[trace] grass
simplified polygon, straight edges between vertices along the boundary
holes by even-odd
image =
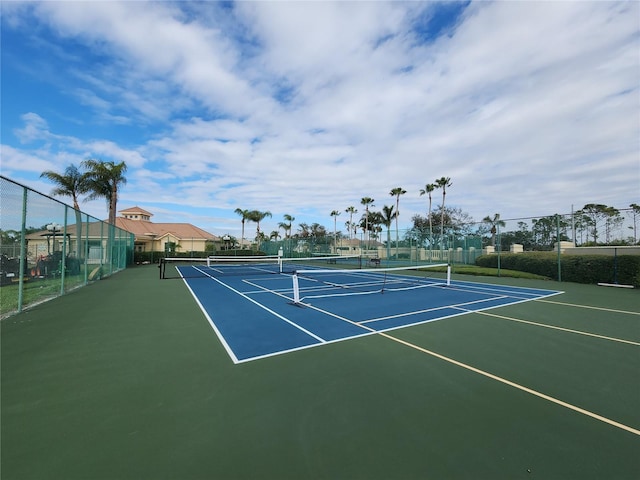
[[[60,295],[61,283],[61,277],[54,278],[33,278],[29,279],[24,282],[23,297],[23,307],[39,303],[43,301]],[[17,283],[6,285],[0,287],[0,313],[3,317],[11,314],[17,311],[18,307],[19,284]],[[65,277],[64,289],[66,293],[84,284],[84,275],[82,272],[77,275],[69,275]]]

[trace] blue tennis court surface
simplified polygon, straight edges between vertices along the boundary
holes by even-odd
[[[367,271],[336,272],[333,276],[318,278],[299,278],[300,302],[294,303],[292,275],[287,274],[261,273],[250,275],[233,275],[221,277],[207,273],[206,267],[200,267],[204,275],[195,279],[185,275],[184,280],[234,362],[239,363],[334,342],[521,302],[544,298],[561,293],[557,291],[458,281],[452,281],[448,286],[443,279],[431,278],[426,279],[403,275],[385,275]]]

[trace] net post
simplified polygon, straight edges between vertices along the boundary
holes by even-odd
[[[449,286],[451,285],[451,264],[448,264],[447,267],[447,278],[446,285]]]
[[[296,272],[294,272],[292,276],[293,288],[294,303],[296,304],[300,303],[300,297],[298,280],[298,276]]]

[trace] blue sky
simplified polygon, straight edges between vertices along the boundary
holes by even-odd
[[[118,208],[141,206],[154,214],[154,222],[187,221],[216,234],[241,234],[236,208],[267,210],[274,215],[261,226],[269,233],[286,213],[295,216],[295,223],[320,223],[332,230],[331,211],[359,205],[361,197],[374,197],[377,210],[394,203],[389,190],[399,186],[408,191],[400,200],[400,227],[409,226],[412,214],[427,212],[427,201],[418,191],[441,176],[452,178],[446,201],[478,220],[498,212],[504,218],[543,216],[597,202],[623,209],[640,200],[640,4],[636,2],[164,2],[2,2],[1,174],[48,194],[54,187],[38,175],[45,170],[60,171],[89,157],[128,163],[127,182],[121,192]],[[104,201],[83,203],[86,212],[106,219]],[[339,229],[348,217],[345,212],[338,220]]]

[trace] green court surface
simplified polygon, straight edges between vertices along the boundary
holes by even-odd
[[[563,294],[234,365],[182,280],[159,281],[156,266],[135,267],[1,322],[1,479],[63,479],[636,479],[640,471],[640,291],[563,283],[492,278],[463,278],[467,280],[560,290]]]

